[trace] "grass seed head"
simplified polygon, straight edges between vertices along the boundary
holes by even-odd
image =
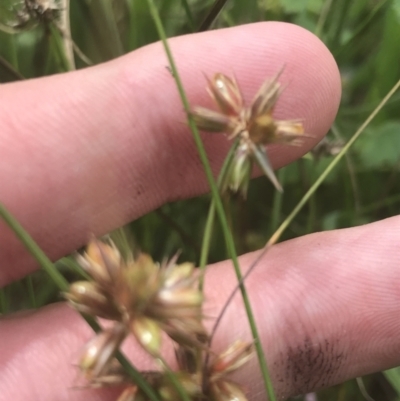
[[[104,330],[99,333],[85,345],[79,364],[79,366],[85,377],[90,381],[99,377],[106,373],[110,364],[114,357],[116,352],[127,334],[126,327],[122,324],[117,323],[112,327]]]
[[[107,319],[116,320],[120,320],[121,314],[116,305],[110,297],[105,294],[101,287],[96,282],[83,281],[79,281],[70,285],[68,292],[64,294],[65,297],[76,310],[83,313],[96,316]]]
[[[220,73],[215,74],[213,78],[208,80],[207,90],[220,111],[215,111],[200,107],[194,107],[190,113],[196,125],[200,130],[212,132],[222,132],[227,133],[230,139],[240,137],[240,143],[232,162],[234,166],[229,169],[222,189],[228,188],[235,192],[239,191],[245,195],[250,177],[251,164],[250,160],[255,160],[263,172],[271,181],[278,190],[282,190],[266,154],[265,145],[277,143],[284,144],[298,145],[304,137],[304,131],[302,123],[297,120],[276,120],[273,116],[274,107],[282,91],[282,87],[278,81],[281,71],[274,78],[265,80],[248,108],[245,104],[240,89],[235,79],[230,78]]]

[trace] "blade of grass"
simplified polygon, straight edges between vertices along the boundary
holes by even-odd
[[[57,270],[52,263],[32,238],[12,215],[8,211],[3,204],[0,203],[0,216],[10,228],[40,265],[54,281],[61,291],[67,291],[69,287],[69,283],[67,281]],[[134,368],[130,362],[121,353],[117,353],[116,357],[123,367],[126,372],[132,379],[152,401],[160,401],[158,396],[153,389],[142,376],[138,370]],[[80,314],[96,333],[97,332],[102,329],[101,328],[95,319],[90,316]]]
[[[187,19],[187,21],[192,32],[195,32],[195,25],[194,18],[187,0],[181,0],[182,5],[185,11]]]
[[[0,216],[12,230],[20,241],[27,249],[36,260],[39,264],[47,273],[52,279],[60,289],[62,291],[67,291],[69,286],[68,282],[65,279],[54,267],[53,264],[44,253],[32,238],[23,228],[18,222],[7,210],[4,205],[0,203]]]
[[[114,17],[114,13],[112,7],[112,3],[108,0],[98,0],[96,8],[97,11],[96,16],[97,21],[99,30],[103,32],[106,27],[107,33],[109,46],[112,53],[113,57],[117,57],[124,54],[123,46],[121,40],[116,22]]]
[[[279,191],[275,191],[274,194],[272,207],[271,220],[271,232],[274,232],[278,227],[278,223],[280,219],[282,209],[283,193],[284,192]],[[277,173],[277,177],[279,184],[280,182],[283,188],[284,184],[285,169],[280,169]]]
[[[17,80],[23,80],[25,79],[23,75],[18,72],[8,61],[1,56],[0,57],[0,65]]]
[[[316,27],[314,32],[316,36],[321,37],[325,23],[331,7],[333,0],[327,0],[323,5],[322,9],[320,13],[319,18],[317,22]]]
[[[73,45],[71,37],[70,21],[69,17],[70,11],[70,0],[61,0],[60,7],[60,22],[58,27],[61,34],[64,53],[69,66],[69,70],[75,70],[75,65]]]
[[[169,47],[164,29],[156,6],[153,0],[147,0],[149,7],[167,56],[173,76],[175,80],[183,106],[188,117],[189,126],[191,130],[208,182],[210,186],[212,195],[220,221],[224,235],[228,252],[232,260],[237,278],[240,283],[240,288],[242,297],[249,323],[252,335],[255,341],[255,346],[260,368],[268,396],[270,401],[276,400],[265,357],[255,320],[248,295],[242,279],[242,275],[238,261],[232,234],[229,229],[228,223],[225,215],[222,202],[219,193],[207,156],[204,146],[196,126],[190,114],[190,107],[176,66]]]
[[[186,401],[192,401],[184,387],[181,384],[179,380],[176,376],[173,371],[164,359],[160,356],[157,357],[161,366],[167,375],[172,384],[175,388],[179,396],[179,400]]]
[[[348,142],[322,173],[299,202],[290,214],[272,236],[266,245],[267,247],[277,242],[280,237],[296,216],[298,213],[333,169],[347,152],[348,150],[358,138],[364,130],[392,96],[400,87],[400,79],[388,93],[375,109],[354,134]]]
[[[64,266],[66,267],[72,272],[82,279],[86,280],[90,280],[91,278],[90,277],[82,267],[71,257],[65,257],[56,262],[56,263],[61,265],[60,267]]]
[[[28,276],[27,278],[26,276],[26,285],[28,290],[28,294],[31,308],[36,309],[37,307],[37,302],[33,285],[32,276]]]
[[[202,244],[200,257],[199,268],[202,273],[199,280],[199,288],[201,292],[203,290],[204,280],[204,275],[209,253],[213,228],[214,221],[215,217],[215,203],[212,199],[209,209],[205,227],[204,232]],[[234,155],[234,153],[239,143],[238,138],[231,147],[228,154],[225,159],[218,178],[218,186],[220,186],[223,181]]]
[[[222,9],[225,5],[227,1],[228,0],[216,0],[210,11],[202,22],[198,30],[198,32],[200,32],[208,30],[218,16]]]
[[[54,55],[61,69],[65,72],[69,71],[74,68],[74,64],[71,66],[71,61],[68,57],[65,47],[65,42],[62,33],[58,27],[58,26],[53,23],[49,23],[49,27],[51,38],[50,36],[50,41],[54,49]]]
[[[8,299],[6,291],[6,288],[0,288],[0,316],[6,314],[8,311]]]

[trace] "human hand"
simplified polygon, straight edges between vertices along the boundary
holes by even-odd
[[[56,259],[86,243],[90,233],[101,235],[170,201],[195,196],[208,189],[192,138],[184,125],[182,107],[159,42],[106,64],[76,72],[1,87],[0,134],[0,200],[11,211],[51,258]],[[315,234],[274,246],[246,281],[277,395],[283,397],[308,391],[399,364],[398,311],[399,255],[397,244],[398,220],[394,218],[358,228]],[[280,81],[289,84],[278,103],[275,115],[279,118],[304,118],[306,132],[314,137],[299,148],[273,147],[269,153],[273,166],[280,167],[298,158],[318,142],[327,131],[335,116],[340,98],[340,78],[333,58],[321,42],[308,32],[298,27],[280,23],[262,23],[174,39],[170,41],[189,98],[194,105],[211,103],[204,89],[203,72],[210,75],[217,71],[236,75],[248,101],[265,78],[274,75],[282,66],[286,66]],[[71,390],[77,373],[73,358],[91,334],[85,322],[63,303],[32,312],[0,319],[0,400],[109,399],[111,390]],[[0,222],[0,284],[4,285],[32,271],[36,266],[9,229]],[[214,317],[237,282],[229,261],[211,267],[206,276],[206,309]],[[223,347],[236,339],[248,336],[246,317],[237,298],[224,317],[215,342],[216,346]],[[223,136],[205,134],[203,138],[214,170],[218,172],[229,145]],[[255,360],[249,368],[239,371],[254,400],[263,393]],[[129,346],[127,353],[138,367],[145,368],[148,362],[142,352]],[[245,271],[255,258],[254,254],[240,257],[241,266]]]

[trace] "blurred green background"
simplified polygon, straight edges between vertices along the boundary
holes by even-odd
[[[235,197],[226,204],[239,253],[261,248],[347,140],[364,121],[400,77],[400,0],[232,0],[228,1],[194,0],[164,0],[156,2],[169,37],[202,30],[215,29],[257,21],[270,20],[288,21],[302,26],[319,36],[333,53],[341,71],[343,91],[340,109],[335,122],[325,141],[302,159],[278,172],[278,177],[286,190],[283,195],[277,193],[264,176],[251,182],[247,201]],[[0,83],[47,75],[106,61],[159,39],[145,0],[0,0]],[[400,210],[399,156],[400,152],[400,93],[396,93],[369,126],[344,159],[318,190],[284,235],[286,239],[317,231],[356,226],[399,214]],[[138,248],[151,254],[157,261],[182,249],[182,258],[197,263],[210,197],[206,196],[168,204],[130,224],[128,230]],[[58,290],[43,272],[39,272],[0,291],[0,312],[5,313],[26,308],[37,307],[59,300]],[[364,378],[365,389],[376,400],[400,400],[400,373],[396,370]],[[363,400],[369,398],[354,380],[316,394],[317,400]],[[209,261],[226,259],[223,235],[216,224]],[[64,259],[56,265],[71,279],[76,276]],[[71,52],[72,43],[69,36],[73,38],[75,52]],[[68,8],[70,20],[70,35],[68,29]]]

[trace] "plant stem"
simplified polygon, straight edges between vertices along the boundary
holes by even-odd
[[[273,232],[277,229],[279,222],[281,214],[283,197],[283,193],[279,191],[275,191],[274,194],[272,208],[271,230],[271,232]],[[280,183],[282,183],[281,184],[283,188],[284,184],[285,168],[281,169],[277,172],[277,178]]]
[[[170,367],[164,359],[160,356],[157,357],[161,366],[165,372],[172,384],[175,388],[179,396],[178,400],[187,401],[192,401],[184,387],[181,384]]]
[[[200,270],[202,273],[200,277],[199,284],[199,288],[202,292],[204,284],[204,275],[209,253],[215,215],[215,203],[212,199],[209,209],[203,237],[200,259],[199,266]],[[238,138],[233,144],[230,149],[225,159],[218,178],[218,185],[219,187],[224,180],[226,175],[233,158],[235,151],[239,143]]]
[[[37,303],[35,294],[33,284],[32,276],[28,276],[27,278],[26,276],[26,285],[28,289],[28,293],[30,302],[30,307],[36,309],[37,307]]]
[[[228,223],[226,218],[216,182],[215,181],[202,141],[196,126],[190,114],[190,107],[171,52],[162,23],[155,5],[154,0],[147,0],[149,7],[170,64],[170,67],[176,82],[183,106],[188,117],[189,126],[192,132],[194,140],[200,156],[206,176],[210,186],[213,199],[220,221],[224,235],[228,252],[232,260],[237,278],[240,283],[240,288],[242,297],[255,345],[261,371],[270,401],[274,401],[276,398],[273,390],[263,349],[261,344],[259,335],[247,292],[242,279],[242,275],[238,261],[232,234],[229,229]]]
[[[218,16],[222,9],[225,5],[227,1],[228,0],[216,0],[214,4],[209,12],[201,24],[198,30],[198,32],[206,31],[210,28],[212,24]]]
[[[195,32],[195,25],[194,18],[187,0],[181,0],[181,2],[186,14],[188,23],[190,28],[193,31],[191,32]]]
[[[71,35],[70,22],[69,14],[70,12],[70,0],[61,0],[60,9],[60,22],[59,27],[62,39],[64,53],[69,65],[69,70],[75,70],[75,64],[73,47],[73,43]]]

